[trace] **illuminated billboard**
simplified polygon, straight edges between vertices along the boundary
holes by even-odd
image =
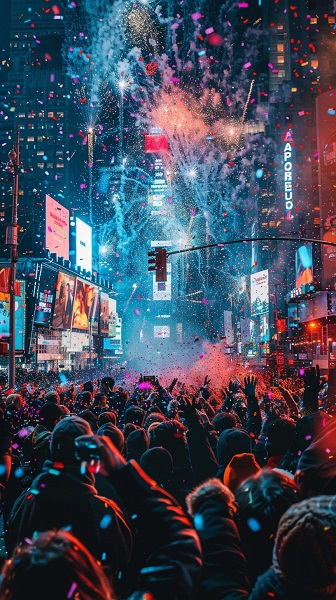
[[[316,117],[317,127],[319,186],[319,198],[321,225],[323,229],[323,241],[336,242],[336,218],[335,197],[336,175],[336,124],[335,113],[336,89],[332,89],[327,92],[317,95],[316,102]],[[332,246],[321,245],[323,273],[323,288],[333,284],[336,278],[336,248]]]
[[[25,297],[25,286],[24,282],[16,282],[18,291],[18,286],[20,286],[20,294],[15,296],[15,350],[21,353],[24,349],[25,331],[25,312],[26,308]],[[0,340],[8,342],[10,335],[10,298],[9,294],[0,292]]]
[[[55,297],[55,288],[56,272],[49,269],[43,265],[41,269],[40,279],[39,282],[34,317],[34,324],[43,326],[50,327],[53,319],[53,312]]]
[[[72,328],[87,331],[89,330],[89,323],[92,317],[92,312],[95,308],[95,297],[97,288],[89,283],[77,278],[76,290],[75,295],[73,311],[73,315]]]
[[[103,335],[108,336],[109,332],[109,297],[107,293],[103,292],[101,292],[100,299],[100,333]]]
[[[89,309],[89,322],[91,325],[91,334],[98,334],[99,316],[99,298],[98,287],[90,284],[89,287],[90,308]]]
[[[305,284],[309,284],[313,282],[313,265],[312,248],[312,244],[308,243],[299,247],[297,251],[295,256],[296,270],[296,281],[295,288],[301,288]]]
[[[116,335],[116,326],[118,318],[118,316],[116,306],[116,300],[111,298],[109,298],[109,337],[113,339]]]
[[[293,170],[294,158],[293,154],[294,150],[293,135],[292,129],[288,129],[284,137],[284,150],[283,154],[284,174],[284,184],[285,206],[285,215],[287,220],[293,219],[293,210],[294,206],[293,197]]]
[[[172,295],[171,290],[171,263],[167,263],[167,278],[166,282],[156,282],[156,275],[157,274],[153,273],[153,300],[171,300]]]
[[[52,253],[56,253],[59,257],[63,257],[64,259],[69,260],[69,211],[54,199],[48,195],[46,195],[46,248]]]
[[[76,284],[76,280],[74,276],[59,271],[56,286],[55,301],[52,327],[58,329],[71,329],[75,290]]]
[[[268,270],[263,270],[265,271],[260,271],[251,275],[251,315],[257,315],[261,314],[268,313],[269,307],[269,295],[268,274]]]
[[[76,216],[76,265],[84,269],[88,272],[92,273],[92,227],[91,227],[83,221]]]

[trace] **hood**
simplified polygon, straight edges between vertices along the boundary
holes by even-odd
[[[231,429],[225,430],[220,434],[217,445],[217,457],[220,471],[223,472],[235,455],[245,453],[251,453],[252,445],[251,439],[247,432],[235,428]]]

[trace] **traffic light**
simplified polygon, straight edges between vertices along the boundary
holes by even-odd
[[[156,282],[167,282],[167,258],[166,249],[158,247],[152,251],[148,253],[148,271],[155,271],[156,278]]]

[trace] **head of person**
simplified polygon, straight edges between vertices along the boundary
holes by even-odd
[[[245,480],[236,491],[235,495],[238,506],[239,521],[238,526],[241,537],[243,549],[247,561],[251,583],[271,565],[274,541],[280,518],[292,504],[299,502],[302,498],[299,486],[295,483],[293,478],[277,471],[269,469],[264,469],[255,475]]]
[[[39,424],[42,425],[51,431],[53,430],[56,425],[63,417],[65,413],[64,412],[60,405],[55,404],[51,402],[46,402],[48,403],[43,404],[40,409],[38,414]]]
[[[336,496],[323,495],[307,499],[293,505],[284,513],[280,520],[276,536],[274,547],[273,563],[277,571],[281,573],[281,578],[291,587],[300,591],[300,597],[311,597],[312,591],[315,598],[336,598],[336,592]]]
[[[115,384],[115,380],[111,377],[110,377],[106,376],[108,377],[103,377],[101,380],[101,388],[106,395],[112,391]]]
[[[12,558],[5,563],[2,574],[2,580],[0,586],[0,597],[9,600],[24,600],[29,597],[35,600],[43,600],[47,597],[51,600],[65,600],[79,598],[83,600],[114,600],[115,596],[103,571],[86,547],[69,531],[61,530],[42,532],[32,539],[25,538],[15,549]]]
[[[149,443],[147,432],[141,428],[132,432],[128,435],[126,443],[127,451],[127,458],[136,460],[140,465],[140,459],[144,452],[148,449]]]
[[[234,493],[245,480],[261,471],[261,468],[258,464],[253,454],[249,453],[242,453],[234,456],[224,471],[223,483]]]
[[[178,465],[181,459],[184,459],[187,446],[185,434],[186,430],[185,426],[180,421],[172,419],[158,424],[151,424],[155,426],[150,430],[150,447],[164,447],[171,455],[173,460],[174,466]]]
[[[225,469],[231,460],[236,454],[247,453],[251,453],[252,444],[251,439],[247,432],[234,428],[223,430],[218,439],[217,448],[217,457],[219,465],[219,471],[222,476],[224,473]]]
[[[54,390],[46,393],[45,397],[45,401],[47,402],[51,402],[55,404],[60,404],[60,397],[58,392]]]
[[[76,452],[75,439],[80,436],[85,435],[93,435],[92,429],[87,421],[76,415],[64,417],[55,427],[52,433],[50,447],[51,460],[54,462],[60,462],[66,465],[71,465],[78,464],[78,461],[76,457]]]
[[[100,427],[104,424],[107,423],[111,423],[116,426],[116,416],[115,412],[111,411],[103,411],[98,417],[98,422],[97,420],[98,427]]]
[[[171,455],[165,448],[160,447],[156,447],[146,450],[142,455],[140,461],[140,465],[148,475],[158,483],[163,485],[172,479],[173,473],[173,463]]]
[[[212,422],[215,430],[217,431],[218,435],[224,431],[228,429],[237,428],[237,419],[235,415],[231,413],[221,412],[223,413],[219,413],[213,417]]]
[[[146,416],[144,424],[144,427],[147,431],[148,429],[152,423],[159,423],[165,421],[165,419],[164,415],[160,412],[152,412]]]
[[[15,410],[20,410],[25,404],[25,398],[20,394],[16,393],[12,393],[7,396],[7,403],[6,401],[7,406],[8,406],[12,405]]]
[[[105,436],[109,438],[121,453],[125,452],[124,451],[125,441],[124,436],[120,429],[114,424],[110,422],[106,422],[101,425],[97,431],[97,435],[101,436]]]
[[[125,424],[130,423],[143,427],[145,419],[146,414],[144,410],[141,408],[137,406],[130,406],[125,412]]]

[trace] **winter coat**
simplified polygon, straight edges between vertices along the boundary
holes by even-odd
[[[122,512],[116,503],[109,499],[99,496],[94,486],[94,476],[90,474],[80,475],[80,467],[76,465],[61,468],[60,464],[46,461],[41,474],[36,477],[29,489],[22,493],[15,503],[10,514],[6,539],[7,549],[10,555],[17,543],[27,537],[31,537],[35,531],[44,531],[55,528],[63,528],[70,527],[72,532],[90,551],[102,564],[108,566],[113,573],[123,567],[129,560],[131,549],[131,535]]]

